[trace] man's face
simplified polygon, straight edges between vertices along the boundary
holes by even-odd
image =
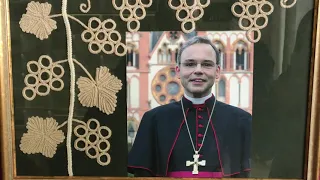
[[[188,47],[182,52],[181,57],[181,64],[176,66],[176,71],[178,76],[181,80],[182,85],[184,88],[186,94],[191,97],[203,97],[211,93],[212,87],[216,79],[219,79],[220,71],[220,67],[216,63],[216,55],[214,49],[208,44],[204,44],[198,43]]]

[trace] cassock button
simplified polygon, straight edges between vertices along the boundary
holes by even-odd
[[[203,135],[202,134],[198,134],[198,137],[203,137]]]
[[[198,110],[200,111],[204,110],[203,109],[199,107]]]
[[[203,117],[199,115],[198,116],[199,119],[203,119]]]
[[[201,147],[202,144],[198,144],[198,147]]]
[[[199,128],[203,128],[204,126],[201,124],[198,125]]]

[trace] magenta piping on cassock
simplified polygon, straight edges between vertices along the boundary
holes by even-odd
[[[227,177],[225,176],[230,176],[238,174],[240,174],[240,172],[236,172],[231,174],[224,174],[224,169],[223,169],[221,157],[219,144],[218,141],[216,134],[216,133],[215,129],[211,120],[210,121],[210,122],[214,135],[217,147],[219,159],[221,169],[222,173],[222,176]],[[242,171],[251,171],[251,169],[245,169]],[[209,115],[209,110],[207,107],[208,117]]]
[[[174,172],[170,172],[168,173],[168,177],[181,178],[222,178],[223,176],[222,172],[200,172],[197,174],[192,174],[192,172],[190,171],[176,171]]]
[[[214,137],[215,139],[218,152],[219,161],[223,177],[224,175],[224,170],[222,164],[221,156],[220,151],[220,149],[217,136],[216,137],[216,132],[211,119],[209,119],[214,135]],[[207,108],[208,117],[210,117],[209,108]]]

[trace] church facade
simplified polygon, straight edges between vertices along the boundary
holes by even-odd
[[[244,31],[203,31],[186,34],[176,31],[164,31],[162,32],[143,32],[131,33],[127,32],[126,37],[126,41],[128,49],[127,54],[127,113],[128,145],[132,144],[141,119],[144,113],[149,110],[158,106],[180,100],[183,95],[183,89],[175,73],[176,57],[179,49],[184,42],[189,38],[196,35],[208,37],[220,52],[221,77],[215,84],[212,90],[217,99],[228,104],[241,108],[252,114],[252,98],[253,76],[253,66],[254,48],[253,43],[249,42]]]

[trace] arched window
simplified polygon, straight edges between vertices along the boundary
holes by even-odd
[[[234,76],[230,78],[230,93],[229,91],[230,95],[230,103],[228,104],[238,107],[240,100],[240,92],[239,94],[240,90],[239,81],[237,77]]]
[[[136,133],[134,126],[133,122],[134,123],[133,121],[129,121],[128,126],[128,136],[132,138],[133,139],[135,135],[135,131]]]
[[[234,70],[247,70],[249,68],[248,53],[248,47],[246,43],[242,41],[240,41],[235,45],[234,58]]]
[[[130,107],[133,108],[139,108],[140,106],[140,81],[138,77],[134,76],[135,77],[131,77],[130,82]]]
[[[126,46],[128,47],[127,50],[126,58],[127,60],[127,66],[139,68],[139,56],[137,47],[133,44],[132,45],[131,43]]]
[[[131,51],[127,51],[126,60],[127,58],[127,66],[133,66],[133,52]]]
[[[134,142],[135,138],[138,128],[137,120],[133,117],[128,117],[127,120],[127,131],[128,145],[128,149],[130,150]]]
[[[181,44],[178,44],[178,48],[176,50],[175,48],[174,55],[174,63],[177,63],[178,55],[179,51],[183,45],[183,43],[179,43]]]
[[[166,55],[166,59],[167,61],[165,62],[170,63],[171,63],[171,51],[172,50],[168,49]]]
[[[248,108],[250,104],[249,105],[250,97],[250,81],[248,77],[242,77],[241,81],[240,90],[240,106],[244,108]]]
[[[127,101],[127,106],[130,107],[131,106],[130,101],[130,84],[127,79],[127,99],[126,97]]]
[[[223,44],[219,41],[216,41],[213,43],[216,48],[217,48],[219,52],[220,64],[221,69],[224,69],[226,67],[225,56],[225,49]]]
[[[161,64],[167,64],[171,63],[171,50],[169,49],[167,44],[165,42],[162,47],[158,50],[158,63]]]
[[[221,79],[218,84],[218,97],[221,101],[225,101],[226,95],[226,84],[224,79]]]
[[[219,85],[219,96],[221,97],[225,97],[225,81],[224,80],[220,80]]]
[[[174,55],[175,53],[175,63],[177,63],[177,61],[179,49],[176,49]]]
[[[162,63],[163,60],[161,59],[163,58],[162,53],[162,49],[160,49],[158,50],[157,61],[159,64]]]

